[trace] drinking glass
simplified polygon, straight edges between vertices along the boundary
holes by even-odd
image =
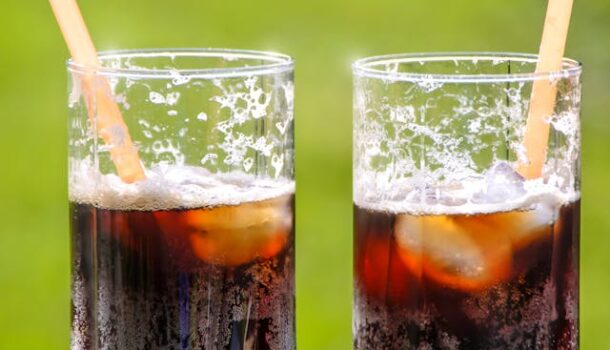
[[[365,58],[354,63],[354,299],[353,340],[355,349],[578,349],[580,158],[580,136],[581,64],[564,58],[561,71],[535,73],[538,58],[533,55],[497,53],[449,53],[445,54],[403,54]],[[550,129],[542,176],[528,180],[515,170],[518,163],[528,164],[528,150],[523,144],[534,83],[556,89],[553,113],[543,117]]]
[[[72,264],[72,349],[295,349],[294,288],[294,220],[293,59],[284,55],[264,52],[218,49],[151,50],[107,52],[99,54],[100,67],[87,67],[69,61],[69,187]],[[116,147],[122,147],[132,141],[146,176],[140,181],[124,181],[117,171]],[[117,105],[129,134],[115,121],[109,124],[109,98]],[[116,144],[106,143],[110,134]]]

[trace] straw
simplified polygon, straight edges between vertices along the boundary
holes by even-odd
[[[528,161],[520,160],[516,170],[527,179],[541,178],[549,136],[550,126],[548,119],[553,113],[557,94],[557,81],[550,81],[546,79],[535,79],[533,86],[523,144]],[[573,2],[573,0],[549,0],[537,66],[536,73],[542,73],[557,72],[561,70]]]
[[[137,150],[133,144],[126,125],[122,117],[119,107],[113,99],[111,86],[105,77],[94,76],[95,71],[101,66],[94,46],[79,9],[76,0],[49,0],[74,62],[92,70],[83,77],[82,86],[88,108],[89,118],[95,121],[97,131],[106,144],[110,145],[110,155],[119,176],[125,183],[131,183],[146,178]]]

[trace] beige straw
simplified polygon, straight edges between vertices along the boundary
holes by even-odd
[[[96,116],[95,124],[97,131],[106,144],[110,145],[110,155],[120,177],[125,183],[131,183],[146,178],[137,150],[133,144],[126,125],[122,117],[119,107],[113,99],[111,88],[106,78],[87,73],[83,78],[82,87],[87,103],[89,116],[92,120]],[[100,67],[100,63],[96,51],[78,7],[76,0],[49,0],[74,62],[87,68],[92,69],[91,74]]]
[[[548,119],[553,113],[555,105],[557,92],[557,81],[550,81],[546,79],[536,79],[533,85],[529,111],[523,143],[528,161],[521,160],[518,165],[517,171],[527,179],[541,178],[549,136],[550,126]],[[549,0],[537,66],[536,73],[559,72],[562,68],[562,62],[564,54],[573,2],[573,0]]]

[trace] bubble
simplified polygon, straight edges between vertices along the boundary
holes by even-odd
[[[166,103],[165,97],[159,93],[157,92],[151,91],[149,94],[149,101],[155,104],[162,104]]]
[[[173,106],[177,104],[179,100],[180,96],[180,93],[178,92],[171,92],[167,94],[165,100],[167,105]]]
[[[218,157],[217,154],[216,154],[208,153],[210,154],[206,154],[201,160],[201,164],[204,165],[208,163],[212,164],[216,164],[216,161]]]
[[[204,112],[200,112],[197,116],[197,120],[206,121],[207,121],[208,117],[206,113]]]
[[[186,84],[190,82],[192,78],[190,75],[182,75],[177,71],[172,71],[172,77],[173,75],[172,84],[176,86],[177,86]]]

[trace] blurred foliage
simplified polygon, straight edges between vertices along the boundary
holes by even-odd
[[[80,0],[83,12],[99,49],[162,47],[224,47],[271,50],[287,53],[296,58],[297,174],[297,274],[298,346],[302,349],[349,349],[351,345],[351,214],[351,61],[365,55],[402,52],[443,51],[505,51],[536,52],[546,7],[545,0],[516,0],[505,2],[482,0],[405,0],[212,1],[190,0],[162,1]],[[69,257],[66,176],[66,75],[64,65],[67,52],[47,1],[1,0],[0,5],[0,151],[2,166],[0,173],[0,349],[67,349],[69,339]],[[610,78],[610,3],[606,0],[576,1],[567,54],[586,63],[583,109],[584,162],[583,191],[581,322],[583,349],[610,349],[610,339],[605,333],[610,316],[605,292],[610,288],[610,256],[606,250],[610,243],[610,220],[604,200],[610,200],[609,114]]]

